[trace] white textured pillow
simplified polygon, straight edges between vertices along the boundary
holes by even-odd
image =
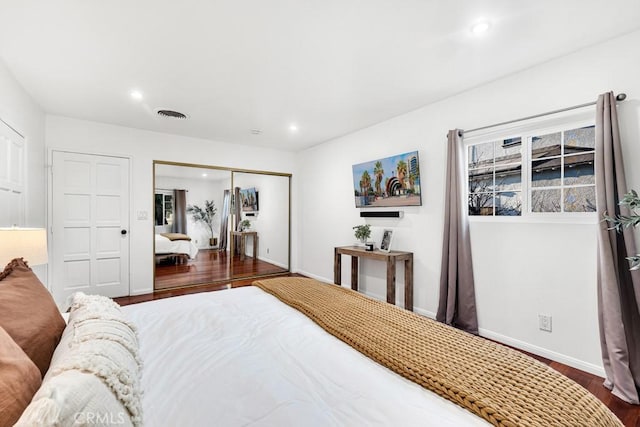
[[[138,355],[138,344],[134,326],[127,321],[117,304],[108,298],[100,296],[88,296],[82,293],[75,293],[72,299],[69,323],[53,356],[50,367],[40,388],[16,425],[21,426],[63,426],[67,425],[82,426],[111,425],[142,426],[141,394],[139,382],[141,365]]]
[[[127,410],[106,385],[97,377],[90,373],[85,373],[79,370],[69,370],[46,380],[14,427],[93,426],[111,426],[115,425],[129,427],[133,426],[130,416]]]

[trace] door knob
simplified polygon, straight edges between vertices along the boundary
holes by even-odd
[[[127,231],[128,230],[125,229],[121,230],[121,234],[124,235],[128,234],[127,233]]]

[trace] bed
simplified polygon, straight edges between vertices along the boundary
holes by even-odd
[[[216,420],[215,425],[224,426],[257,425],[265,426],[410,425],[435,416],[438,426],[487,425],[483,420],[387,370],[323,331],[304,315],[255,287],[243,287],[230,290],[161,300],[141,305],[123,307],[123,311],[139,328],[141,358],[145,361],[142,379],[145,426],[175,425],[206,426]],[[184,352],[186,346],[192,347],[196,351]],[[168,389],[182,391],[178,393],[167,393]]]
[[[169,257],[183,258],[190,259],[194,259],[198,252],[198,248],[187,235],[177,235],[174,233],[164,233],[162,234],[155,234],[155,250],[156,260],[158,260]]]
[[[622,426],[619,420],[596,398],[574,382],[525,355],[346,289],[304,278],[284,278],[255,281],[254,286],[175,297],[120,308],[107,298],[75,294],[68,324],[63,331],[42,384],[16,426],[53,425],[110,425],[96,423],[96,415],[111,424],[157,426],[288,426],[401,425],[405,426],[562,425]],[[481,364],[464,366],[464,359],[482,353],[481,347],[491,350]],[[407,342],[405,334],[422,335],[427,327],[427,339]],[[516,368],[503,371],[502,362],[514,360]],[[493,390],[483,389],[478,383],[494,384]],[[440,362],[451,367],[443,370],[437,367]],[[450,345],[457,350],[441,353]],[[371,322],[357,321],[369,315]],[[418,357],[424,348],[428,358]]]

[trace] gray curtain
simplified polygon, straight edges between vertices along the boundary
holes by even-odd
[[[173,190],[174,205],[174,209],[173,222],[171,228],[171,232],[178,233],[187,234],[186,207],[186,190]]]
[[[637,254],[632,228],[626,228],[622,234],[608,228],[608,223],[602,220],[599,224],[598,241],[597,284],[598,290],[598,311],[602,354],[606,377],[604,385],[615,395],[628,403],[639,404],[638,386],[640,386],[640,354],[638,346],[640,342],[640,271],[630,271],[628,262],[625,257]],[[596,163],[595,167],[598,217],[603,219],[603,215],[629,215],[629,209],[618,204],[627,191],[623,163],[615,99],[614,93],[610,92],[599,96],[597,103],[596,122]]]
[[[448,145],[445,198],[445,213],[439,303],[436,320],[477,335],[478,331],[469,229],[468,220],[468,208],[465,199],[466,178],[464,174],[465,168],[464,161],[465,157],[462,142],[461,131],[457,129],[449,131],[448,138]]]
[[[228,239],[227,240],[228,232],[228,221],[230,209],[230,190],[224,190],[223,203],[221,217],[220,232],[219,239],[220,243],[219,248],[221,251],[225,251],[227,249]]]
[[[240,231],[239,228],[240,221],[242,220],[241,211],[242,206],[240,196],[240,187],[235,187],[234,192],[234,201],[233,205],[234,215],[234,219],[233,230]],[[234,253],[240,254],[240,237],[236,236],[233,243],[234,245]]]

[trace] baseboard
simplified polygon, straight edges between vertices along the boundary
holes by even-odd
[[[131,292],[130,290],[130,295],[128,296],[133,296],[140,295],[149,294],[154,292],[154,289],[152,288],[150,289],[144,289],[138,290]]]
[[[414,307],[414,312],[423,316],[431,319],[434,320],[436,319],[436,313],[422,309],[418,307]]]
[[[307,272],[303,270],[297,270],[293,272],[307,277],[326,283],[333,283],[333,279],[328,279],[324,277]]]
[[[605,372],[603,367],[590,363],[550,350],[522,341],[481,328],[479,328],[479,335],[486,338],[532,353],[589,373],[601,377],[605,377]]]
[[[272,264],[284,269],[288,270],[289,269],[287,265],[282,263],[277,262],[272,260],[271,259],[258,256],[258,260]]]

